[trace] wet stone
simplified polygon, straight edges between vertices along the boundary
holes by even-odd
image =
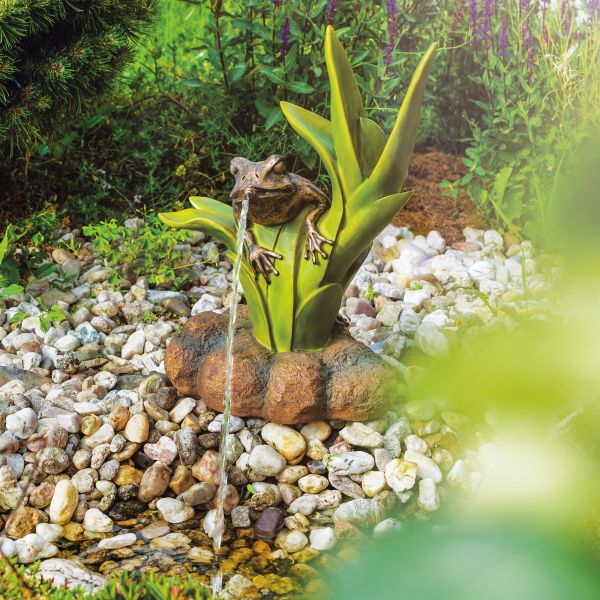
[[[210,501],[214,496],[217,489],[215,485],[207,482],[201,482],[193,485],[181,494],[180,499],[182,501],[187,505],[192,507],[204,504]]]
[[[159,537],[154,537],[150,539],[150,547],[159,550],[177,550],[188,546],[192,541],[190,537],[182,533],[173,532]]]
[[[196,436],[192,429],[187,427],[180,430],[175,433],[174,440],[177,452],[182,465],[189,466],[193,465],[196,460]]]
[[[123,521],[137,516],[146,510],[146,504],[138,500],[128,500],[124,501],[116,501],[108,512],[108,516],[116,521]]]
[[[194,480],[190,469],[180,464],[176,467],[169,483],[169,487],[174,493],[178,495],[184,492],[194,484]]]
[[[138,486],[134,484],[126,484],[119,486],[117,491],[118,497],[122,500],[132,500],[137,498],[138,490]]]
[[[169,523],[181,523],[190,519],[194,516],[194,509],[191,507],[178,500],[170,498],[162,498],[157,501],[156,505],[162,517]]]
[[[171,470],[166,464],[159,462],[155,462],[145,471],[139,484],[138,499],[143,502],[148,502],[162,495],[168,487],[171,475]]]
[[[274,538],[277,533],[283,526],[283,513],[280,509],[273,507],[269,507],[258,518],[254,525],[254,534],[260,539],[270,540]]]

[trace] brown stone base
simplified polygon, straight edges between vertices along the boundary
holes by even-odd
[[[293,424],[319,419],[368,420],[383,415],[391,401],[398,399],[401,387],[398,371],[363,344],[355,340],[344,330],[336,330],[329,342],[322,351],[274,353],[261,345],[254,338],[245,306],[240,305],[234,347],[232,414],[242,417],[253,416],[280,423]],[[174,336],[166,351],[165,362],[166,372],[174,387],[183,395],[198,396],[213,410],[223,411],[226,373],[226,345],[228,314],[204,312],[190,319],[179,334]]]

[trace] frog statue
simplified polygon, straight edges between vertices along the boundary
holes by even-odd
[[[283,158],[278,155],[273,155],[263,161],[254,162],[242,157],[236,157],[231,162],[231,172],[235,179],[235,184],[230,196],[232,201],[234,218],[238,224],[244,197],[249,197],[248,222],[268,226],[280,225],[293,220],[303,208],[310,205],[315,207],[305,216],[306,232],[306,244],[305,259],[312,258],[312,262],[316,265],[319,254],[323,259],[327,259],[327,254],[323,248],[323,244],[333,245],[333,241],[321,235],[317,228],[317,221],[329,208],[331,203],[327,195],[302,176],[288,172]],[[261,274],[267,281],[270,273],[279,274],[275,266],[275,259],[283,259],[282,255],[257,245],[251,230],[247,228],[245,235],[248,256],[257,277]]]
[[[351,285],[375,240],[413,194],[403,188],[416,135],[426,81],[436,52],[436,43],[421,58],[389,135],[367,116],[350,60],[331,26],[326,27],[324,55],[330,84],[328,117],[284,101],[281,110],[293,129],[315,149],[332,185],[327,195],[306,179],[288,171],[282,157],[275,154],[257,163],[239,156],[231,161],[231,172],[235,180],[229,205],[218,199],[197,196],[190,198],[191,208],[159,215],[163,222],[177,228],[203,230],[225,246],[225,254],[243,290],[245,302],[235,305],[236,294],[228,295],[231,313],[204,311],[189,318],[180,332],[173,336],[164,356],[165,373],[181,395],[200,397],[210,410],[224,411],[228,396],[232,415],[258,418],[292,425],[317,420],[367,421],[381,417],[389,408],[404,399],[405,374],[396,361],[385,358],[351,335],[345,319],[355,287]],[[235,321],[235,335],[231,330],[230,317]]]

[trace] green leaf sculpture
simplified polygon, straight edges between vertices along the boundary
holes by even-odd
[[[278,352],[319,349],[327,343],[334,325],[344,292],[369,250],[373,240],[410,198],[412,191],[402,191],[416,137],[425,85],[436,50],[436,43],[431,46],[421,60],[410,84],[389,138],[375,122],[367,118],[350,62],[331,25],[326,30],[325,55],[331,87],[331,121],[289,102],[280,103],[283,114],[296,132],[310,143],[319,155],[330,177],[332,192],[331,206],[319,221],[320,233],[334,241],[329,258],[316,264],[303,258],[306,208],[292,221],[276,226],[251,225],[257,244],[284,256],[276,263],[280,274],[267,281],[263,278],[257,279],[246,255],[243,260],[240,278],[248,306],[255,337],[264,346]],[[236,250],[236,225],[231,206],[209,198],[190,198],[193,208],[159,215],[163,222],[174,227],[204,230],[227,246],[229,259],[233,261]]]

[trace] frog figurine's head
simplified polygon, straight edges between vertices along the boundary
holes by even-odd
[[[232,174],[235,178],[235,184],[231,192],[230,196],[234,204],[241,202],[245,194],[250,192],[253,199],[273,203],[289,198],[296,190],[296,186],[291,176],[288,172],[283,158],[278,155],[273,155],[263,161],[254,162],[242,157],[232,159],[230,167]]]

